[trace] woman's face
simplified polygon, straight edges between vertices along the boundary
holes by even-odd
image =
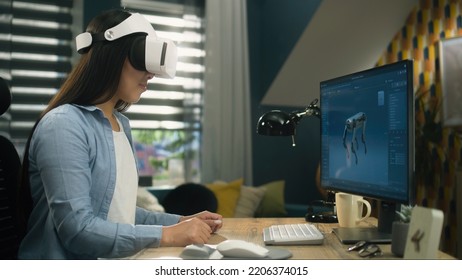
[[[116,95],[117,99],[122,100],[128,103],[134,103],[138,102],[140,98],[142,93],[147,90],[148,81],[154,77],[154,75],[146,71],[141,71],[134,68],[131,64],[128,59],[126,59],[122,71],[119,86]]]

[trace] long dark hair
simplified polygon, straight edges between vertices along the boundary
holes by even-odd
[[[118,87],[123,66],[129,52],[131,45],[137,34],[123,37],[112,42],[104,41],[94,42],[86,53],[82,54],[80,59],[66,79],[58,92],[50,101],[47,107],[42,113],[32,129],[25,148],[21,178],[21,183],[18,192],[18,197],[19,209],[18,217],[20,233],[21,238],[25,235],[27,227],[27,222],[32,210],[33,204],[30,190],[29,171],[29,152],[30,142],[35,129],[40,121],[48,112],[57,107],[64,104],[95,105],[103,103],[110,100],[116,92]],[[86,31],[93,34],[97,33],[101,33],[123,21],[131,15],[128,11],[122,10],[110,10],[94,18],[88,25]],[[131,105],[121,100],[115,104],[115,109],[119,111],[124,111]]]

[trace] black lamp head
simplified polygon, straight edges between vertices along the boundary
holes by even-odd
[[[295,135],[296,123],[292,115],[286,113],[279,110],[272,110],[262,115],[258,121],[257,126],[257,133],[261,135],[276,136],[290,136]]]
[[[320,110],[317,105],[318,99],[314,99],[309,105],[309,106],[302,111],[295,111],[289,114],[278,110],[273,110],[263,114],[259,119],[257,125],[257,133],[261,135],[274,136],[292,136],[292,145],[295,146],[294,136],[296,133],[296,127],[299,122],[303,117],[308,116],[313,116],[320,117]]]

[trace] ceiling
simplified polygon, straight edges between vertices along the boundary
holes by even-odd
[[[262,105],[274,105],[300,107],[306,106],[314,99],[319,97],[319,85],[320,81],[367,69],[374,66],[394,36],[403,26],[412,9],[418,5],[419,0],[350,0],[346,1],[330,0],[323,0],[273,82],[262,100]]]

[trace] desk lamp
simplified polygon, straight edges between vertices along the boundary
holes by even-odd
[[[264,113],[259,119],[257,125],[257,133],[261,135],[274,136],[292,136],[292,146],[296,146],[295,139],[296,127],[302,118],[308,116],[315,116],[320,118],[321,112],[317,104],[319,99],[314,99],[303,111],[295,111],[290,113],[286,113],[279,110],[274,110]],[[335,211],[329,212],[324,212],[316,213],[312,210],[312,206],[310,206],[305,217],[306,221],[313,222],[333,223],[337,223],[337,219]],[[322,205],[327,205],[331,206],[335,209],[334,195],[328,193],[328,201],[321,201]]]
[[[259,119],[257,125],[257,133],[261,135],[276,136],[292,136],[292,146],[296,146],[294,137],[296,132],[296,127],[301,119],[306,116],[313,116],[320,117],[320,108],[316,105],[319,99],[314,99],[307,108],[302,111],[295,111],[289,114],[278,110],[273,110],[262,115]]]

